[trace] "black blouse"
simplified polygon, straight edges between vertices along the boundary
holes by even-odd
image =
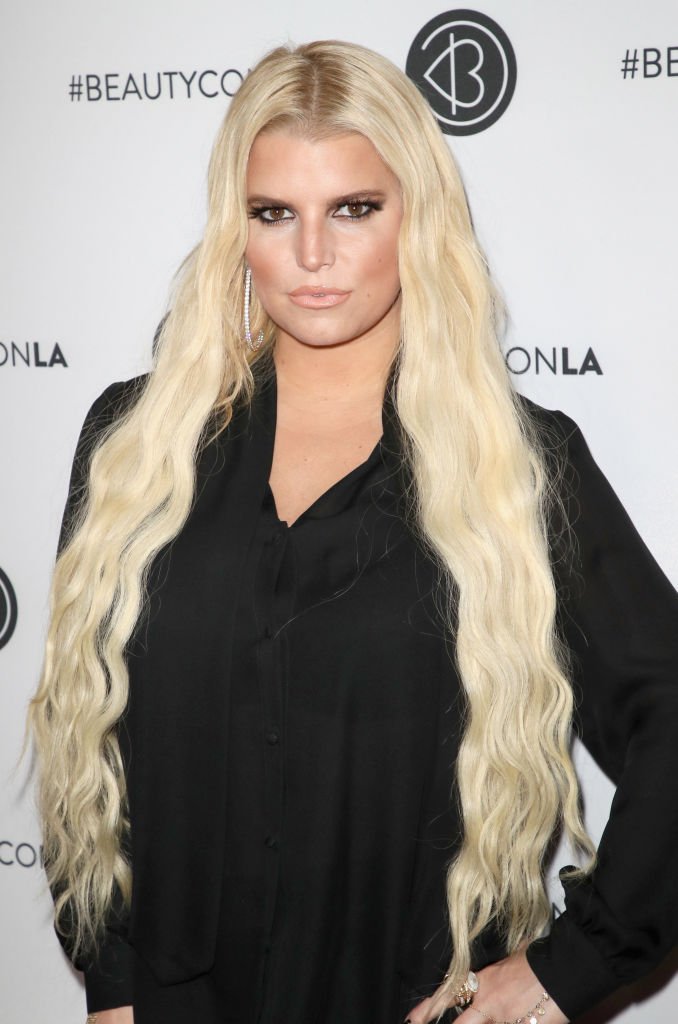
[[[235,1021],[398,1021],[402,981],[439,983],[445,967],[444,870],[458,834],[448,811],[458,724],[458,682],[434,607],[435,571],[413,542],[398,514],[397,464],[381,441],[366,461],[325,492],[289,527],[278,519],[270,487],[266,490],[253,543],[248,553],[237,620],[231,691],[226,858],[220,932],[214,977],[227,1019]],[[263,428],[273,430],[273,402],[265,402]]]
[[[383,410],[384,435],[366,460],[317,499],[290,527],[278,519],[270,487],[266,488],[243,563],[232,652],[226,762],[213,750],[214,773],[226,772],[226,836],[215,959],[210,971],[180,984],[162,985],[120,931],[112,932],[99,966],[85,965],[89,1011],[134,1003],[135,1023],[200,1021],[242,1024],[369,1022],[395,1024],[439,984],[451,956],[445,906],[445,870],[460,838],[452,776],[462,721],[462,702],[453,649],[442,628],[440,581],[436,566],[407,525],[396,421],[388,391]],[[553,545],[562,626],[575,657],[579,726],[585,743],[619,788],[593,877],[575,886],[567,882],[566,911],[554,921],[550,935],[529,947],[531,966],[564,1012],[572,1018],[621,984],[646,972],[675,943],[676,875],[671,862],[678,834],[675,801],[668,807],[662,782],[678,771],[673,729],[678,724],[676,596],[636,533],[571,420],[530,406],[554,444],[567,445],[566,501],[577,544],[575,556],[559,550],[565,534],[555,527]],[[274,374],[256,392],[250,429],[272,441],[275,434],[276,392]],[[124,391],[115,384],[92,409],[84,436],[91,440],[96,420],[114,415]],[[476,968],[504,955],[500,940],[489,930],[476,945]]]

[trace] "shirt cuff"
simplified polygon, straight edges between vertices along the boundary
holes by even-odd
[[[570,1021],[594,1007],[621,985],[620,979],[612,972],[607,962],[583,933],[564,912],[554,922],[548,935],[533,942],[527,947],[527,961],[545,990]]]
[[[88,1014],[120,1007],[133,1005],[133,982],[135,953],[132,946],[120,936],[109,931],[105,943],[101,946],[98,959],[84,970],[87,1010]]]

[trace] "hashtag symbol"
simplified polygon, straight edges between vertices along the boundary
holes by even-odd
[[[82,77],[73,75],[71,79],[69,90],[69,94],[71,101],[75,100],[80,101],[82,93]]]
[[[627,77],[634,78],[638,69],[638,53],[637,49],[632,51],[627,49],[625,57],[622,60],[622,75],[625,80]]]

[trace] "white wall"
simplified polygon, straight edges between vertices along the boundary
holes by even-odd
[[[18,621],[12,638],[0,652],[0,891],[3,909],[0,933],[0,1016],[4,1020],[76,1021],[85,1018],[80,978],[70,970],[54,938],[37,854],[39,835],[23,768],[14,775],[27,699],[38,679],[49,577],[74,443],[86,408],[106,384],[145,370],[155,327],[163,312],[169,278],[201,232],[207,155],[229,98],[205,96],[223,73],[228,91],[267,48],[289,39],[343,38],[367,44],[404,67],[410,45],[426,21],[450,8],[426,2],[322,5],[305,1],[237,6],[203,0],[101,3],[82,0],[22,0],[5,13],[2,37],[0,204],[2,214],[0,353],[2,516],[0,563],[18,597]],[[666,48],[678,44],[673,0],[567,0],[486,0],[475,8],[498,21],[513,43],[519,69],[515,95],[504,116],[484,132],[450,140],[464,173],[479,234],[512,313],[508,347],[515,368],[518,387],[545,405],[561,407],[580,422],[592,448],[655,555],[675,583],[678,577],[673,518],[678,502],[678,481],[672,441],[676,427],[675,271],[678,62],[666,75]],[[120,95],[131,72],[139,89],[146,71],[149,92],[155,90],[157,72],[184,72],[164,78],[160,99],[87,100],[85,75],[119,75],[108,83]],[[675,981],[656,996],[614,1018],[627,1024],[677,1018],[678,985]],[[611,787],[580,750],[591,829],[599,835],[611,795]],[[627,49],[662,49],[663,74],[623,79],[620,63]],[[604,373],[566,374],[535,367],[535,349],[579,365],[590,347]],[[56,343],[67,365],[37,366],[35,343],[40,361],[50,362]],[[69,100],[69,83],[83,75],[83,98]],[[12,343],[30,355],[31,366],[12,354]],[[189,99],[185,81],[195,71]]]

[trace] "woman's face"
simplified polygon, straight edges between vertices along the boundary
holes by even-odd
[[[338,135],[322,141],[312,141],[282,129],[258,135],[250,152],[247,177],[247,199],[250,221],[246,260],[251,269],[254,290],[269,316],[283,333],[310,346],[326,346],[349,341],[387,328],[398,338],[399,305],[398,240],[402,214],[401,190],[398,181],[366,137],[355,133]]]

